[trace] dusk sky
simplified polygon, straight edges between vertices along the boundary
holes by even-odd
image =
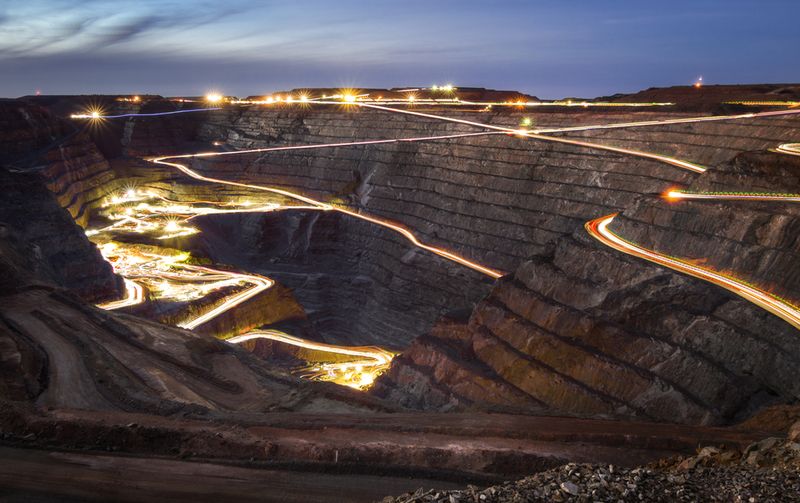
[[[440,83],[520,90],[545,98],[573,96],[590,97],[657,86],[689,84],[701,74],[707,83],[800,82],[800,28],[800,0],[705,0],[661,2],[637,0],[532,0],[486,1],[464,0],[387,1],[337,0],[257,1],[225,0],[0,0],[0,96],[13,97],[26,94],[149,93],[168,95],[198,95],[214,89],[229,95],[248,95],[299,87],[373,87],[430,85]]]

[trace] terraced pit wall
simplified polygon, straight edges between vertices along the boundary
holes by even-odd
[[[422,239],[513,274],[494,285],[487,278],[414,248],[391,232],[334,213],[292,212],[234,217],[210,225],[207,247],[228,263],[245,265],[289,285],[327,341],[403,348],[420,335],[373,392],[419,408],[477,407],[612,416],[626,415],[689,423],[722,423],[744,417],[766,404],[800,397],[794,378],[800,356],[795,330],[779,319],[717,287],[639,261],[597,244],[583,229],[585,221],[621,210],[613,229],[633,241],[668,254],[699,259],[709,267],[733,271],[790,297],[795,293],[795,215],[783,205],[738,206],[732,213],[724,203],[668,205],[657,196],[670,185],[698,187],[790,187],[796,179],[789,166],[775,170],[777,159],[753,162],[742,152],[764,150],[799,138],[798,119],[774,118],[564,134],[678,157],[710,166],[713,170],[701,176],[657,162],[597,150],[502,135],[420,143],[408,143],[232,156],[195,162],[192,167],[208,175],[290,189],[404,223]],[[474,132],[473,128],[427,119],[365,110],[230,108],[201,117],[196,140],[208,150],[214,140],[235,149]],[[678,114],[578,112],[534,114],[539,127],[646,120]],[[523,114],[446,114],[516,127]],[[438,316],[460,307],[472,310],[467,322],[452,321],[431,331]],[[150,136],[149,120],[137,119],[128,129],[131,141]],[[225,187],[226,195],[253,197]]]

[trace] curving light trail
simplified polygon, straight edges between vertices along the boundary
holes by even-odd
[[[115,310],[140,304],[144,302],[145,298],[143,287],[134,281],[127,278],[123,278],[127,295],[122,299],[101,304],[99,303],[97,307],[107,310]]]
[[[183,263],[189,258],[189,254],[162,254],[145,251],[134,245],[122,245],[112,242],[105,242],[99,247],[105,259],[111,263],[115,272],[123,276],[126,287],[126,297],[120,300],[98,305],[101,309],[112,310],[140,304],[145,301],[143,285],[147,285],[154,298],[182,301],[190,301],[204,296],[211,292],[228,288],[238,288],[249,285],[246,289],[225,297],[219,305],[204,313],[190,317],[176,325],[192,330],[271,287],[274,283],[271,279],[256,275],[240,273]]]
[[[353,357],[357,359],[344,362],[321,363],[302,368],[297,371],[304,374],[306,378],[330,381],[356,388],[362,389],[370,385],[378,375],[388,368],[395,354],[382,348],[370,346],[358,347],[349,347],[334,345],[311,341],[293,336],[277,330],[255,330],[243,335],[236,336],[226,340],[230,343],[239,344],[252,340],[263,339],[275,341],[285,344],[314,351],[333,354],[339,356]]]
[[[710,269],[698,266],[683,260],[667,256],[642,247],[624,239],[608,229],[609,225],[618,214],[613,214],[590,221],[584,225],[590,235],[605,245],[622,252],[698,278],[720,286],[742,297],[790,323],[796,328],[800,330],[800,309],[789,302],[737,279],[719,273]]]
[[[205,207],[198,204],[217,204],[208,201],[176,202],[151,193],[130,189],[120,196],[114,196],[104,206],[135,204],[119,214],[110,215],[118,221],[102,229],[87,231],[91,236],[110,231],[153,232],[171,232],[156,239],[172,238],[196,232],[193,228],[182,227],[180,221],[186,222],[200,215],[224,213],[273,211],[279,209],[310,209],[340,212],[396,231],[418,247],[496,278],[502,273],[467,260],[449,251],[421,243],[412,232],[399,224],[324,203],[289,191],[253,184],[245,184],[203,176],[184,165],[165,161],[172,159],[278,151],[450,139],[503,133],[495,132],[482,132],[437,136],[289,147],[276,147],[234,152],[213,152],[156,158],[150,161],[176,168],[195,179],[267,191],[304,202],[308,206],[284,206],[273,204],[256,207],[241,207],[228,203],[225,208]],[[142,293],[142,287],[128,277],[144,277],[150,280],[160,280],[160,297],[178,296],[175,286],[163,283],[168,280],[182,283],[204,281],[211,284],[204,288],[190,287],[190,296],[242,284],[250,284],[250,288],[224,298],[221,304],[206,312],[177,324],[182,328],[194,329],[273,286],[274,282],[268,278],[179,263],[174,257],[145,254],[149,260],[125,267],[119,264],[136,255],[130,252],[120,262],[112,260],[116,271],[126,276],[126,284]],[[268,337],[285,343],[340,355],[358,356],[363,359],[349,362],[322,363],[302,369],[306,378],[331,381],[361,389],[370,385],[376,376],[387,368],[394,354],[380,348],[355,348],[317,343],[284,334],[278,337],[274,331],[255,331],[230,341],[235,342],[258,337]],[[143,293],[134,301],[131,294],[121,301],[110,303],[116,309],[145,301]],[[146,201],[155,198],[166,204],[152,204]],[[175,219],[164,222],[157,219],[164,216]]]
[[[800,329],[800,310],[789,302],[745,282],[696,265],[643,248],[625,240],[608,230],[608,226],[616,215],[612,215],[586,223],[587,231],[603,243],[622,252],[627,253],[716,284],[737,294],[787,321],[795,327]],[[615,152],[659,161],[681,168],[700,173],[706,172],[706,168],[697,164],[663,155],[561,138],[556,138],[529,132],[425,113],[366,104],[357,104],[364,107],[437,119],[511,133],[520,136]],[[720,116],[674,119],[622,124],[584,126],[573,128],[561,128],[547,132],[587,130],[683,123],[731,120],[747,118],[792,115],[800,113],[800,110],[781,110],[777,111],[729,116]],[[792,155],[800,155],[800,144],[784,144],[778,147],[777,151]],[[772,195],[775,200],[793,200],[796,195]]]
[[[341,213],[384,227],[400,234],[417,247],[496,279],[504,275],[504,272],[485,266],[442,248],[423,243],[409,229],[398,223],[328,204],[294,192],[273,187],[238,182],[217,178],[204,176],[185,165],[173,161],[179,159],[203,158],[251,153],[260,153],[293,150],[297,150],[378,144],[440,140],[495,134],[497,132],[484,132],[482,133],[467,133],[437,136],[384,140],[375,140],[360,142],[350,142],[314,145],[282,147],[272,147],[239,151],[223,152],[208,152],[193,154],[175,155],[151,158],[151,162],[172,167],[197,180],[234,186],[269,192],[277,194],[306,203],[322,211],[333,211]]]
[[[144,290],[146,284],[153,298],[184,302],[201,298],[212,292],[224,289],[247,287],[243,290],[224,296],[219,304],[205,312],[181,321],[177,326],[191,330],[200,326],[272,287],[275,282],[268,278],[251,274],[245,274],[184,263],[190,254],[157,253],[136,245],[105,242],[100,247],[102,254],[112,265],[115,271],[124,277],[126,288],[126,298],[97,306],[109,310],[132,306],[145,301]],[[97,236],[111,232],[148,233],[157,239],[170,238],[196,232],[196,229],[183,227],[184,223],[200,215],[247,212],[264,212],[282,209],[320,209],[315,206],[281,206],[274,203],[253,207],[248,201],[222,204],[211,201],[177,202],[151,192],[130,188],[121,194],[109,197],[102,205],[108,219],[118,221],[104,228],[86,231],[88,235]],[[343,357],[356,357],[347,361],[322,362],[295,370],[305,378],[332,382],[361,389],[369,386],[375,378],[387,368],[394,354],[377,347],[356,348],[318,343],[283,334],[275,338],[276,331],[256,331],[231,341],[272,336],[272,340],[336,355],[335,361]]]

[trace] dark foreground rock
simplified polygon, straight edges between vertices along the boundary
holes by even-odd
[[[464,490],[450,491],[421,490],[397,497],[386,497],[382,503],[440,502],[445,503],[467,502],[506,503],[516,502],[553,501],[645,501],[649,502],[702,501],[750,502],[781,501],[800,501],[800,443],[773,438],[768,438],[740,450],[705,447],[694,456],[663,461],[649,466],[627,469],[606,465],[570,464],[517,481],[482,489],[471,486]]]

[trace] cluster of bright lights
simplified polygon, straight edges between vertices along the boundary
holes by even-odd
[[[165,250],[152,246],[116,242],[108,240],[110,234],[120,232],[150,232],[162,238],[182,232],[184,221],[197,215],[234,212],[271,211],[282,207],[277,204],[256,205],[249,201],[213,204],[205,201],[179,202],[171,201],[152,192],[131,187],[110,197],[103,204],[105,217],[116,222],[104,228],[86,232],[98,240],[101,254],[125,280],[127,294],[123,299],[100,305],[103,309],[117,309],[143,303],[146,299],[145,290],[151,299],[171,302],[186,303],[196,301],[216,292],[224,295],[222,302],[204,313],[192,315],[178,324],[181,328],[193,329],[210,321],[273,286],[273,280],[259,276],[215,269],[186,263],[192,257],[188,253]],[[394,354],[379,348],[351,348],[307,341],[280,333],[279,342],[310,348],[336,356],[329,361],[317,361],[295,371],[307,379],[329,381],[359,389],[367,388],[378,375],[387,369]],[[239,339],[254,336],[247,334],[230,341],[235,342]],[[350,360],[342,362],[342,355],[351,356]]]
[[[300,376],[306,379],[329,382],[333,382],[337,384],[363,390],[369,388],[377,377],[388,369],[390,365],[390,360],[385,363],[376,363],[370,360],[341,363],[320,363],[301,368],[296,371]]]
[[[212,104],[216,104],[220,103],[224,101],[224,96],[218,93],[213,92],[206,95],[205,98],[206,101]]]
[[[152,298],[178,302],[190,302],[204,297],[213,292],[222,291],[228,292],[223,302],[207,312],[192,316],[178,325],[191,330],[273,286],[272,280],[259,276],[218,270],[186,263],[191,256],[186,252],[162,251],[157,247],[133,244],[123,244],[108,240],[111,233],[128,232],[153,234],[156,239],[168,239],[196,233],[197,229],[186,226],[185,222],[197,215],[232,212],[271,211],[279,206],[275,204],[254,207],[248,201],[214,205],[207,202],[181,203],[170,201],[151,192],[131,188],[112,196],[103,204],[105,217],[115,223],[100,229],[88,230],[86,234],[98,241],[101,253],[112,266],[115,272],[125,278],[127,291],[125,299],[101,305],[104,309],[116,309],[143,302],[145,298],[143,291],[145,287]]]
[[[189,219],[197,214],[191,207],[174,204],[158,204],[154,202],[160,197],[153,192],[129,189],[122,193],[113,195],[105,200],[101,207],[110,209],[105,212],[105,217],[114,223],[103,228],[97,229],[88,229],[85,233],[89,236],[95,236],[104,232],[115,231],[122,231],[140,234],[152,234],[156,239],[163,240],[186,236],[197,233],[197,229],[185,224]],[[180,217],[187,214],[189,217]]]
[[[92,236],[111,231],[153,235],[155,239],[163,240],[192,235],[200,231],[187,223],[193,218],[203,215],[231,213],[272,212],[284,207],[272,202],[256,205],[249,201],[229,203],[216,203],[199,201],[183,202],[172,201],[159,195],[152,191],[129,188],[122,192],[108,197],[102,204],[104,215],[113,224],[99,229],[88,229],[85,234]]]
[[[280,103],[291,104],[297,103],[306,104],[315,100],[306,93],[302,93],[295,95],[288,94],[283,96],[279,95],[269,95],[257,100],[241,100],[231,101],[232,104],[242,104],[263,105],[282,104]]]
[[[393,92],[403,93],[402,97],[385,97],[381,95],[372,96],[368,93],[362,95],[353,90],[343,90],[335,94],[313,98],[303,93],[296,96],[290,95],[270,95],[257,100],[238,100],[230,101],[231,104],[248,105],[268,105],[301,103],[306,104],[314,103],[326,105],[339,103],[352,104],[360,104],[379,103],[385,105],[399,105],[410,104],[461,107],[472,107],[477,106],[484,107],[482,111],[489,111],[494,106],[502,106],[526,108],[527,107],[649,107],[671,106],[675,103],[661,102],[598,102],[566,100],[562,101],[527,101],[523,99],[509,100],[501,102],[471,101],[463,100],[454,94],[457,89],[453,87],[448,93],[448,86],[435,86],[431,89],[448,95],[444,97],[420,97],[417,93],[424,90],[418,88],[398,90]]]
[[[272,285],[272,280],[251,275],[244,275],[185,263],[191,256],[184,252],[163,252],[156,248],[142,245],[120,243],[109,241],[99,245],[102,256],[112,265],[115,272],[125,278],[127,286],[132,285],[140,291],[146,288],[152,299],[174,302],[191,302],[206,296],[212,292],[226,291],[229,295],[222,304],[216,307],[212,316],[207,313],[192,316],[178,325],[187,328],[194,328],[242,302],[242,296],[249,298]],[[128,294],[124,300],[98,306],[107,309],[116,309],[144,301],[144,296],[140,294],[139,302],[131,302],[126,300],[132,296]]]
[[[457,89],[451,84],[441,85],[443,86],[435,85],[431,86],[431,90],[435,92],[439,92],[450,93],[455,91]]]

